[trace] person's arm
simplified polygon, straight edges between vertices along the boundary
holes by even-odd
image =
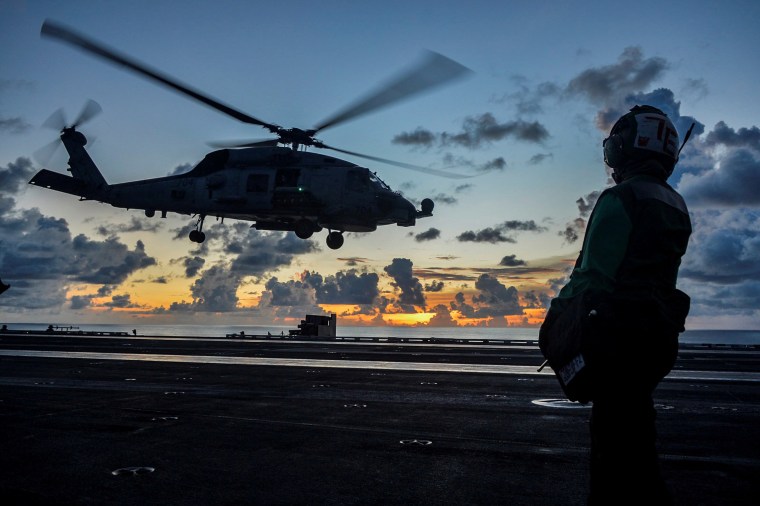
[[[632,225],[621,200],[613,193],[605,193],[597,203],[584,238],[583,253],[580,264],[573,272],[569,281],[559,294],[559,298],[569,298],[589,289],[612,292],[615,285],[617,272],[626,252]]]

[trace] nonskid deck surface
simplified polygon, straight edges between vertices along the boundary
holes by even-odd
[[[535,372],[543,359],[534,343],[459,345],[433,343],[321,342],[141,336],[89,337],[0,334],[0,427],[4,444],[0,457],[0,502],[8,504],[256,504],[585,504],[588,407],[564,401],[551,371]],[[758,490],[754,478],[760,470],[760,394],[760,353],[753,349],[712,349],[685,347],[673,372],[656,391],[662,468],[680,504],[752,504]]]

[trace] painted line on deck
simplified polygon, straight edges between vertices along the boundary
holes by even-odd
[[[533,366],[511,366],[488,364],[468,364],[409,362],[400,362],[361,360],[288,359],[284,358],[210,356],[198,355],[79,352],[24,350],[0,350],[0,356],[102,360],[116,360],[237,365],[342,368],[349,369],[377,369],[411,371],[476,373],[529,375],[534,376],[553,376],[553,371],[546,367],[541,373]],[[752,372],[720,371],[693,371],[677,370],[671,372],[666,379],[701,381],[737,381],[760,382],[760,373]]]

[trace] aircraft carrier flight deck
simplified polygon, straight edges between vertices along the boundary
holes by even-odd
[[[113,335],[75,335],[5,331],[0,336],[0,503],[7,505],[255,504],[396,505],[581,505],[586,502],[589,406],[565,401],[551,369],[536,372],[543,360],[535,342],[462,343],[385,340],[314,340],[237,337],[202,338]],[[760,351],[754,346],[682,346],[676,367],[655,392],[662,469],[679,505],[751,505],[760,497]]]

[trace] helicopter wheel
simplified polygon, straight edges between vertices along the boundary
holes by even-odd
[[[327,245],[330,249],[338,249],[342,246],[344,242],[344,238],[341,232],[333,231],[328,234],[326,241]]]
[[[301,219],[296,222],[294,226],[294,231],[297,237],[301,239],[308,239],[313,235],[314,229],[313,225],[310,221],[305,219]]]
[[[197,230],[194,230],[190,232],[189,237],[192,242],[201,243],[205,242],[205,233],[201,232]]]

